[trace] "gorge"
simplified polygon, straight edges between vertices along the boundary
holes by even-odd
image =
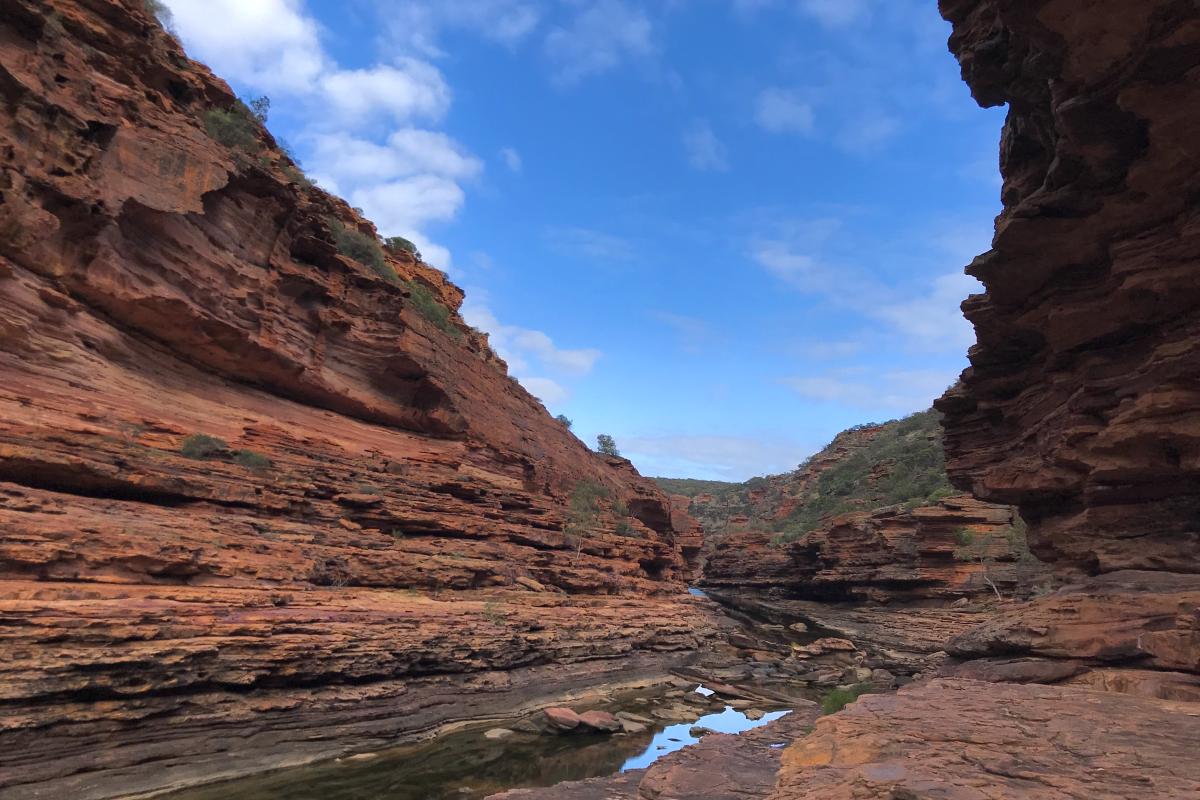
[[[359,210],[313,183],[229,85],[185,53],[141,0],[0,0],[0,559],[0,800],[143,797],[491,797],[511,799],[1200,798],[1200,281],[1200,8],[1187,0],[939,0],[963,77],[979,105],[1009,107],[1000,145],[1003,207],[991,249],[966,268],[985,288],[962,305],[977,334],[967,371],[927,412],[846,431],[794,472],[727,486],[645,478],[624,457],[594,453],[514,379],[484,334],[462,320],[463,291],[401,241],[383,240]],[[727,711],[744,726],[790,712],[738,735],[698,730],[676,749],[655,735]]]

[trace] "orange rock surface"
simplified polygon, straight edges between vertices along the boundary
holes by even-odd
[[[814,731],[784,752],[781,772],[771,800],[856,800],[860,798],[938,798],[942,800],[1087,800],[1150,797],[1178,800],[1200,796],[1200,766],[1194,756],[1200,722],[1200,706],[1139,699],[1065,687],[1023,686],[940,679],[889,695],[865,695],[841,713],[819,719]]]
[[[303,760],[543,700],[599,682],[645,678],[691,657],[715,623],[708,605],[688,600],[683,584],[699,544],[695,524],[625,460],[596,457],[508,375],[504,364],[456,312],[463,295],[441,272],[399,252],[386,256],[394,281],[337,252],[332,232],[340,225],[374,237],[373,227],[342,201],[306,184],[263,128],[250,151],[231,150],[206,133],[205,115],[236,100],[229,87],[183,53],[136,0],[0,0],[0,339],[0,615],[4,620],[0,666],[0,796],[107,797]],[[582,538],[566,535],[569,497],[582,481],[599,487],[609,500]],[[184,457],[183,443],[198,433],[223,440],[206,457]],[[449,311],[445,325],[423,315],[412,293],[426,291]]]
[[[703,581],[708,586],[730,589],[777,589],[792,597],[840,601],[914,601],[946,599],[993,593],[988,579],[1006,594],[1027,592],[1043,577],[1043,566],[1022,556],[1010,539],[1016,519],[1012,509],[959,496],[911,510],[890,507],[873,512],[841,515],[796,542],[776,543],[774,534],[736,528],[711,545]],[[979,540],[978,552],[988,563],[963,554],[960,539],[965,534]]]

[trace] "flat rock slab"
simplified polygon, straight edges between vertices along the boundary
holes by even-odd
[[[866,695],[840,713],[820,719],[813,733],[785,750],[774,800],[848,800],[860,798],[936,798],[940,800],[1128,800],[1200,798],[1200,705],[1057,686],[997,684],[957,679],[939,679],[888,695]]]

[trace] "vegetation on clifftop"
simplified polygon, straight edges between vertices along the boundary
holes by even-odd
[[[702,502],[693,502],[690,512],[702,523],[708,535],[719,538],[732,518],[746,518],[750,527],[775,533],[777,542],[792,541],[819,527],[826,518],[851,511],[872,511],[885,506],[902,505],[911,508],[931,504],[954,493],[945,472],[940,415],[932,409],[878,425],[859,425],[841,433],[828,445],[788,474],[753,478],[741,484],[691,479],[655,478],[657,484],[667,492],[691,497],[711,495]],[[784,508],[792,509],[785,517],[776,516]]]
[[[822,519],[856,510],[869,510],[892,505],[903,505],[910,508],[931,504],[954,493],[945,471],[940,415],[935,410],[928,410],[888,423],[865,445],[854,450],[820,472],[813,488],[790,515],[776,523],[775,527],[783,541],[793,540],[818,527]]]
[[[669,494],[682,495],[690,498],[700,494],[709,494],[718,495],[741,488],[744,484],[722,481],[682,478],[655,477],[651,479],[656,482],[663,491]]]

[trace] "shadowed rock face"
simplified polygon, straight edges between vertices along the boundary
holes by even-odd
[[[463,294],[442,273],[399,251],[385,257],[394,282],[338,252],[332,232],[340,225],[374,237],[374,229],[342,201],[306,184],[260,126],[242,150],[223,146],[206,132],[205,114],[235,101],[229,87],[183,54],[136,0],[0,0],[0,503],[0,615],[5,619],[0,678],[0,795],[104,797],[328,754],[445,722],[450,697],[458,714],[495,713],[591,683],[652,675],[690,656],[711,631],[712,615],[682,591],[699,539],[693,522],[625,460],[597,458],[512,379],[481,335],[456,315]],[[582,481],[596,485],[607,500],[581,540],[566,535],[569,497]],[[194,433],[227,442],[204,458],[185,458],[180,447]],[[449,311],[442,324],[420,312],[423,291]]]
[[[955,25],[950,44],[979,103],[1011,106],[1000,147],[1005,203],[992,249],[968,267],[988,290],[963,304],[979,335],[963,380],[936,404],[945,414],[947,465],[953,481],[985,499],[1017,503],[1029,524],[1032,549],[1065,576],[1077,578],[1072,585],[952,643],[959,657],[1025,656],[1082,660],[1100,670],[1085,680],[1150,696],[1193,696],[1195,690],[1157,671],[1200,671],[1200,617],[1195,600],[1200,566],[1200,205],[1200,10],[1193,2],[1093,3],[1085,15],[1066,2],[943,2],[941,11]],[[1120,670],[1121,680],[1104,678],[1108,669]],[[1143,669],[1144,686],[1132,677]]]
[[[963,304],[979,338],[961,382],[936,404],[945,415],[948,468],[955,483],[984,499],[1017,504],[1028,523],[1035,553],[1064,567],[1091,574],[1126,569],[1200,571],[1200,283],[1196,276],[1200,247],[1200,140],[1197,8],[1188,2],[1100,0],[1083,12],[1072,2],[970,2],[941,0],[942,13],[955,25],[950,43],[975,97],[983,105],[1010,105],[1001,145],[1004,210],[997,222],[993,248],[967,268],[988,290]]]

